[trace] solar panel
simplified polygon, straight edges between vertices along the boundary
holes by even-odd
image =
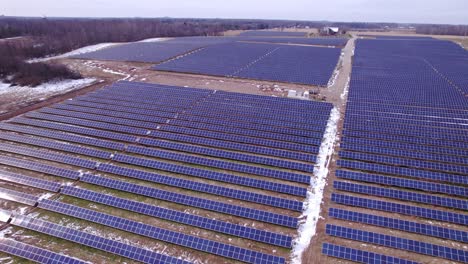
[[[46,114],[42,113],[33,112],[25,115],[28,117],[50,121],[57,122],[74,125],[88,127],[101,129],[137,135],[148,135],[148,130],[141,128],[120,125],[94,121],[84,119],[68,117],[56,115]]]
[[[0,164],[16,167],[29,170],[35,171],[52,175],[66,178],[76,180],[79,178],[81,172],[56,167],[43,164],[36,162],[14,158],[13,157],[1,156],[0,159]]]
[[[444,211],[429,209],[421,207],[407,205],[382,201],[356,197],[345,195],[333,193],[332,196],[332,201],[342,204],[372,209],[377,210],[390,212],[414,216],[446,222],[464,225],[468,225],[468,215],[455,213]]]
[[[64,151],[76,154],[80,154],[97,158],[105,159],[109,159],[112,153],[99,150],[81,147],[76,145],[60,143],[52,141],[47,140],[43,140],[39,138],[35,137],[27,137],[23,136],[4,133],[0,133],[0,139],[23,143],[30,145],[38,146],[47,148],[51,149]]]
[[[468,175],[468,167],[449,164],[439,163],[419,160],[402,158],[392,157],[362,153],[344,151],[340,151],[339,154],[341,158],[351,159],[372,162],[388,164],[399,166],[404,166],[423,169],[427,169],[437,171],[443,171]]]
[[[468,241],[468,232],[460,230],[451,229],[429,224],[424,224],[402,220],[395,218],[384,217],[375,215],[367,214],[334,208],[329,208],[329,216],[334,218],[366,224],[398,230],[419,234],[451,240],[467,243]]]
[[[426,179],[445,182],[464,184],[468,184],[468,177],[461,177],[458,175],[436,172],[427,171],[409,168],[400,167],[384,165],[376,164],[346,160],[338,160],[337,164],[341,167],[366,171],[373,172],[409,177],[414,178]]]
[[[120,143],[102,140],[86,137],[75,135],[58,132],[50,130],[41,129],[30,127],[21,126],[3,123],[0,123],[0,129],[27,134],[45,137],[59,140],[77,143],[109,149],[116,150],[124,150],[124,144]]]
[[[204,166],[226,170],[251,174],[272,178],[280,179],[293,182],[297,182],[309,184],[310,182],[310,176],[294,173],[281,171],[273,169],[259,167],[212,159],[187,155],[171,152],[158,150],[158,149],[135,146],[130,146],[127,148],[127,152],[141,154],[148,156],[181,162],[189,163]],[[200,169],[190,169],[188,173],[193,176],[204,175],[208,174],[221,176],[226,174],[211,172]],[[166,167],[169,171],[181,173],[182,168],[187,172],[188,167],[174,165],[174,166],[165,165],[164,171]],[[151,167],[160,169],[163,163],[155,162]],[[293,188],[285,186],[284,190]],[[274,183],[267,183],[274,187]],[[295,194],[297,191],[293,193],[290,191],[287,193]],[[230,179],[233,179],[237,177],[231,176]],[[282,190],[279,188],[275,188],[275,190]],[[263,181],[258,181],[257,185]],[[302,191],[304,196],[306,191]],[[262,188],[267,189],[267,186]]]
[[[12,190],[0,187],[0,199],[3,199],[20,203],[32,206],[34,206],[39,198],[39,197],[32,195]]]
[[[70,165],[78,166],[90,169],[94,169],[97,165],[97,162],[92,161],[79,158],[62,154],[54,153],[46,151],[35,150],[35,149],[25,147],[21,147],[17,145],[5,144],[0,143],[0,151],[8,152],[37,158],[51,161],[58,162]]]
[[[392,186],[403,187],[405,188],[421,190],[431,192],[468,197],[468,188],[463,187],[459,186],[455,186],[429,182],[413,180],[395,177],[390,177],[382,175],[378,175],[363,173],[340,170],[336,170],[336,176],[339,178],[347,179],[366,182],[375,183]]]
[[[239,143],[194,136],[163,132],[159,131],[151,131],[153,132],[149,135],[153,137],[183,142],[185,142],[200,145],[219,148],[246,152],[249,153],[253,153],[263,155],[278,157],[294,160],[297,160],[309,162],[315,162],[315,156],[311,154],[305,153],[296,152],[285,150],[270,148]],[[318,153],[318,147],[312,146],[310,151],[313,153]]]
[[[307,145],[285,142],[271,140],[244,136],[238,135],[227,134],[218,132],[195,129],[190,128],[171,126],[165,125],[160,128],[161,132],[162,131],[186,134],[194,136],[199,136],[209,138],[217,139],[227,141],[231,141],[241,143],[250,144],[283,149],[295,151],[300,151],[308,153],[314,153],[313,148],[309,145],[313,145],[320,146],[321,140],[317,139]]]
[[[348,260],[361,263],[377,263],[400,264],[417,264],[417,262],[402,259],[391,256],[387,256],[379,254],[372,252],[359,250],[328,243],[323,243],[322,254],[337,258]]]
[[[21,118],[15,118],[10,121],[16,123],[23,124],[40,127],[74,133],[102,138],[112,139],[120,141],[131,142],[136,142],[137,137],[129,135],[94,129],[74,126],[43,121],[33,119]]]
[[[64,110],[74,111],[86,113],[90,113],[95,114],[121,118],[141,121],[148,122],[163,123],[167,121],[167,118],[137,114],[121,112],[116,111],[112,110],[101,109],[85,107],[64,104],[60,105],[54,105],[54,108]]]
[[[376,154],[386,155],[393,156],[397,156],[401,158],[406,158],[426,160],[433,162],[441,163],[442,162],[446,163],[461,164],[468,163],[468,159],[461,157],[454,156],[450,155],[442,155],[431,153],[426,153],[411,151],[404,150],[390,149],[379,147],[360,145],[356,145],[343,142],[340,145],[340,149],[349,150],[360,152],[364,152]]]
[[[61,187],[61,184],[59,183],[49,181],[23,175],[17,173],[13,173],[8,171],[2,170],[0,170],[0,179],[6,181],[20,184],[34,187],[54,192],[58,192]]]
[[[57,253],[44,249],[24,243],[20,242],[10,239],[0,238],[0,251],[9,254],[25,259],[33,261],[38,263],[51,264],[60,264],[64,263],[71,264],[85,264],[86,262],[72,257]]]
[[[98,171],[106,172],[114,174],[153,182],[186,189],[203,192],[236,199],[243,200],[266,205],[298,211],[301,211],[303,206],[302,202],[294,201],[266,195],[218,186],[197,182],[182,179],[174,177],[166,176],[148,172],[117,166],[106,164],[102,164],[98,167]]]
[[[21,227],[70,241],[96,249],[146,263],[158,263],[187,264],[189,263],[179,259],[178,259],[133,246],[127,244],[77,230],[35,218],[31,218],[26,216],[18,215],[13,218],[11,224]],[[51,200],[46,200],[40,204],[47,204]]]
[[[108,116],[95,114],[91,114],[80,112],[62,110],[58,109],[48,108],[43,108],[38,111],[41,113],[51,114],[56,115],[76,118],[96,121],[121,125],[150,129],[157,129],[158,125],[155,123],[135,120]],[[166,119],[161,119],[157,122],[161,124],[166,122]]]
[[[186,106],[182,107],[173,104],[172,106],[156,102],[152,104],[149,102],[140,102],[136,103],[136,102],[129,101],[128,97],[124,100],[126,98],[114,97],[94,97],[90,95],[75,97],[72,101],[66,101],[69,103],[76,102],[76,104],[87,103],[91,103],[111,106],[122,107],[130,109],[132,108],[140,110],[151,111],[158,111],[170,113],[176,113],[183,110]]]
[[[298,136],[284,134],[280,134],[272,132],[252,130],[241,128],[232,127],[220,125],[210,124],[198,122],[194,122],[181,120],[172,120],[167,124],[176,126],[192,128],[201,129],[219,132],[239,135],[255,137],[259,138],[270,139],[301,144],[308,144],[312,142],[317,142],[313,138],[322,138],[323,133],[319,132],[309,132],[310,138]]]
[[[136,234],[156,239],[162,241],[210,253],[232,259],[252,263],[285,263],[284,258],[274,256],[222,243],[185,234],[157,227],[99,212],[55,201],[46,200],[39,203],[39,207],[45,209],[75,217],[108,226]]]
[[[468,202],[465,200],[455,199],[444,197],[405,191],[397,190],[388,188],[384,188],[371,186],[358,184],[337,181],[333,181],[333,185],[335,189],[340,190],[351,192],[358,193],[375,196],[390,198],[406,201],[414,202],[438,206],[456,209],[468,210]]]
[[[221,221],[181,212],[147,204],[103,194],[87,190],[69,186],[65,186],[61,193],[71,196],[108,205],[138,213],[144,214],[171,221],[211,230],[222,233],[270,244],[288,248],[292,247],[292,238],[288,236],[265,231]]]
[[[226,119],[219,119],[211,117],[184,114],[180,114],[177,118],[181,120],[184,120],[192,122],[199,122],[217,125],[220,126],[233,127],[251,130],[264,131],[274,133],[284,134],[305,137],[313,137],[316,133],[309,130],[304,130],[291,128],[283,126],[269,125],[258,123],[253,118],[238,117],[238,119],[231,119],[232,115],[224,117]],[[317,131],[321,131],[326,126],[325,122],[321,122],[324,124],[319,124],[320,122],[317,122]]]
[[[221,213],[233,215],[241,217],[260,221],[293,228],[296,228],[298,224],[297,218],[277,214],[248,208],[199,198],[161,190],[159,189],[147,187],[115,180],[108,178],[86,174],[79,180],[89,183],[114,189],[150,197],[171,202],[177,203],[204,209]]]
[[[190,144],[183,144],[159,140],[150,139],[146,138],[139,139],[140,144],[149,146],[181,151],[208,156],[219,158],[234,160],[264,165],[301,171],[306,172],[313,172],[314,168],[313,164],[307,164],[301,163],[278,159],[264,157],[253,155],[227,151],[219,149],[210,148],[198,146]],[[315,160],[311,161],[315,163]]]
[[[176,114],[174,113],[155,110],[151,110],[138,108],[134,108],[125,106],[121,106],[109,104],[101,103],[95,103],[83,101],[73,100],[65,101],[63,105],[56,105],[58,106],[64,107],[65,105],[85,107],[89,108],[102,109],[127,113],[137,114],[151,116],[156,116],[170,118],[175,118]]]
[[[443,258],[456,261],[466,262],[468,259],[468,251],[465,251],[437,245],[398,237],[376,233],[339,226],[327,224],[326,227],[326,233],[332,236],[344,238],[362,242],[375,244],[388,247],[399,249],[426,255]]]

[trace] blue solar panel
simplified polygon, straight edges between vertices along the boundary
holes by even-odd
[[[354,180],[391,186],[394,186],[406,188],[426,191],[431,192],[468,197],[468,188],[460,186],[447,185],[443,184],[421,181],[407,179],[395,177],[390,177],[386,176],[355,172],[339,170],[337,170],[335,175],[339,178]]]
[[[77,143],[109,149],[116,150],[124,150],[124,144],[115,142],[101,140],[92,138],[69,134],[54,131],[50,130],[40,129],[31,127],[12,125],[13,124],[0,123],[0,129],[11,131],[18,132],[25,134],[35,135],[59,140]]]
[[[254,155],[240,153],[227,151],[219,149],[210,148],[197,146],[190,144],[183,144],[151,139],[143,138],[139,140],[140,144],[144,145],[181,151],[208,156],[233,160],[264,165],[301,171],[308,172],[313,172],[314,167],[313,164],[309,164],[301,163],[290,161],[258,156]],[[315,160],[311,161],[314,162]]]
[[[102,138],[112,139],[120,141],[131,142],[136,142],[137,137],[118,133],[87,128],[67,125],[54,123],[46,121],[42,121],[33,119],[21,118],[15,118],[10,121],[16,123],[23,124],[51,129],[74,133]]]
[[[76,106],[89,108],[100,109],[104,109],[110,111],[114,111],[126,113],[130,113],[136,115],[143,115],[151,117],[154,116],[158,117],[175,118],[177,114],[169,112],[166,112],[154,109],[154,110],[149,109],[135,108],[127,106],[122,106],[103,103],[96,103],[83,101],[73,100],[69,100],[64,102],[64,103],[60,105],[56,105],[56,107],[64,108],[66,106]]]
[[[364,251],[328,243],[323,243],[322,254],[341,259],[348,260],[361,263],[369,263],[376,264],[380,263],[397,264],[417,264],[417,262],[402,259],[391,256],[387,256],[379,254],[372,252]]]
[[[374,215],[333,208],[329,208],[329,216],[334,218],[366,224],[398,230],[419,234],[462,242],[464,243],[468,243],[468,232],[441,227],[436,225],[424,224],[393,218],[385,217]]]
[[[47,148],[51,149],[64,151],[76,154],[80,154],[93,157],[104,159],[109,159],[112,153],[94,149],[90,149],[70,144],[65,144],[47,140],[43,140],[36,137],[28,137],[11,134],[4,133],[0,133],[0,139],[23,143],[30,145],[38,146]]]
[[[127,152],[141,154],[148,156],[181,162],[183,162],[220,169],[245,173],[289,181],[310,184],[310,176],[306,175],[253,166],[218,160],[182,154],[137,146],[130,146],[127,148]],[[183,166],[171,165],[158,162],[152,162],[151,167],[156,169],[167,170],[172,172],[188,174],[194,176],[203,176],[208,174],[210,176],[214,179],[215,175],[219,176],[219,179],[231,179],[226,182],[234,182],[234,179],[238,177],[222,173],[212,172],[207,170],[191,168]],[[274,183],[268,182],[271,187],[265,186],[261,188],[277,191],[286,192],[290,194],[301,194],[305,196],[307,190],[299,191],[300,190],[293,191],[295,188],[284,186],[284,188],[277,188]],[[259,187],[261,182],[260,179],[254,186]],[[114,160],[118,160],[121,155],[117,154]],[[234,183],[240,184],[238,181]]]
[[[110,110],[94,108],[78,106],[75,106],[67,104],[58,105],[54,105],[54,108],[64,110],[74,111],[79,112],[95,114],[108,116],[121,118],[141,121],[148,122],[162,123],[166,122],[167,118],[161,117],[130,113],[120,112],[114,110]],[[169,114],[172,116],[174,114]]]
[[[77,230],[46,221],[21,215],[16,215],[11,222],[14,225],[67,240],[83,245],[121,256],[146,263],[156,263],[187,264],[189,263],[179,259],[178,259],[133,246],[127,244]],[[40,204],[43,205],[50,203],[58,203],[46,200]]]
[[[107,205],[131,211],[156,217],[167,220],[202,228],[215,231],[226,234],[249,239],[278,246],[290,248],[292,245],[292,238],[288,236],[265,231],[221,221],[181,212],[134,201],[111,196],[87,190],[69,186],[65,186],[61,193],[78,198],[101,203]]]
[[[421,207],[412,206],[401,204],[363,198],[356,197],[345,195],[333,193],[332,196],[332,201],[342,204],[372,209],[409,215],[413,216],[458,224],[464,225],[468,225],[468,215],[461,214],[444,211],[429,209]]]
[[[62,154],[54,153],[46,151],[37,150],[30,148],[26,147],[22,147],[15,145],[0,143],[0,151],[8,152],[16,154],[21,154],[23,155],[37,158],[51,161],[58,162],[70,165],[78,166],[90,169],[94,169],[97,165],[97,162],[92,161],[79,158]]]
[[[303,206],[302,202],[278,198],[276,197],[239,190],[187,180],[174,177],[166,176],[148,172],[122,167],[106,164],[101,164],[98,168],[99,171],[107,172],[123,176],[135,178],[181,188],[213,194],[220,196],[228,197],[276,207],[288,209],[297,211],[301,211]]]
[[[165,125],[159,130],[168,132],[179,133],[216,139],[236,142],[263,146],[283,149],[295,151],[300,151],[309,153],[313,153],[314,149],[311,145],[319,146],[321,143],[321,139],[313,139],[308,145],[277,141],[266,139],[257,138],[238,135],[227,134],[218,132],[208,131],[197,129],[188,128],[172,126]]]
[[[302,144],[317,144],[318,141],[312,138],[317,138],[321,139],[323,134],[319,132],[309,132],[310,138],[303,137],[299,136],[280,134],[264,131],[249,130],[249,129],[231,127],[219,125],[210,124],[180,120],[172,120],[167,124],[175,126],[185,127],[208,130],[219,132],[233,134],[269,139]]]
[[[262,36],[263,37],[287,37],[285,36],[292,37],[303,37],[308,33],[306,32],[300,32],[284,31],[264,30],[248,30],[250,31],[245,31],[240,33],[240,36],[258,37]]]
[[[148,131],[147,129],[140,128],[120,125],[102,122],[93,121],[84,119],[68,117],[41,113],[33,113],[35,112],[26,114],[27,118],[28,117],[50,121],[63,123],[80,126],[95,128],[125,133],[139,135],[147,135]]]
[[[90,95],[86,96],[83,96],[75,98],[71,101],[67,101],[67,103],[75,104],[73,102],[77,104],[88,103],[98,104],[111,106],[116,107],[122,107],[130,109],[134,109],[150,111],[159,111],[173,114],[183,110],[186,106],[183,107],[175,105],[171,106],[156,102],[152,104],[149,102],[134,102],[130,101],[131,99],[124,100],[124,98],[116,97],[93,97]]]
[[[6,181],[34,187],[54,192],[58,192],[61,187],[61,184],[59,183],[49,181],[27,176],[21,174],[9,172],[10,171],[0,170],[0,179]]]
[[[245,152],[250,153],[284,158],[292,160],[296,160],[310,162],[315,162],[315,156],[311,154],[271,148],[264,147],[238,143],[195,136],[177,134],[158,131],[152,131],[150,136],[158,138],[171,140],[190,143],[206,146]],[[311,153],[318,153],[318,147],[311,146]]]
[[[464,262],[468,262],[468,251],[465,251],[437,245],[398,237],[376,233],[339,226],[327,224],[326,227],[326,233],[329,235],[354,240],[362,242],[375,244],[388,247],[414,252],[435,257],[438,257],[456,261]]]
[[[4,156],[0,156],[0,164],[7,165],[11,166],[25,169],[35,171],[52,175],[71,179],[76,180],[80,177],[80,172],[56,167],[43,164],[35,162]]]
[[[438,181],[455,183],[468,184],[468,177],[461,177],[458,175],[443,173],[427,171],[415,169],[400,167],[376,164],[346,160],[338,160],[337,164],[342,167],[347,168],[380,173],[410,177],[415,178],[434,180]]]
[[[252,263],[285,263],[284,258],[274,256],[234,246],[189,235],[157,227],[126,219],[71,205],[59,202],[48,200],[39,203],[39,207],[45,209],[101,224],[125,231],[182,246],[210,253],[232,259]]]
[[[451,148],[446,148],[434,146],[420,145],[409,144],[405,143],[384,141],[382,140],[374,140],[370,139],[358,138],[347,136],[341,139],[340,147],[344,149],[351,148],[359,148],[360,146],[370,148],[371,148],[375,151],[379,151],[380,148],[382,152],[387,151],[392,151],[397,150],[407,154],[405,155],[418,155],[422,152],[431,153],[435,153],[437,157],[449,155],[451,157],[455,155],[460,156],[468,156],[468,150],[457,149]]]
[[[0,251],[9,254],[26,259],[39,263],[50,264],[61,264],[65,263],[70,264],[85,264],[86,262],[78,259],[37,247],[20,242],[10,239],[1,238],[0,241]]]
[[[465,200],[448,198],[444,197],[418,193],[414,192],[410,192],[386,188],[383,188],[365,185],[343,182],[338,181],[334,181],[333,184],[334,188],[339,190],[369,195],[390,198],[407,201],[415,202],[432,205],[464,210],[468,210],[468,202]]]
[[[104,116],[95,114],[90,114],[81,112],[69,111],[57,109],[48,108],[44,108],[39,110],[39,112],[44,113],[56,115],[76,118],[90,120],[103,122],[129,126],[150,129],[155,129],[158,127],[157,123],[140,121],[129,119],[120,118],[108,116]],[[164,123],[167,119],[158,118],[158,123]]]
[[[204,116],[198,116],[195,114],[201,114],[193,111],[192,115],[184,114],[180,114],[177,119],[185,120],[193,122],[199,122],[218,125],[219,126],[233,127],[247,129],[251,130],[272,132],[275,133],[291,135],[305,137],[313,137],[316,133],[309,130],[296,129],[284,126],[278,126],[275,121],[270,125],[259,123],[256,122],[256,119],[243,117],[240,116],[236,119],[231,115],[224,118],[216,118]],[[326,125],[324,120],[321,124],[316,124],[316,130],[324,129]]]
[[[28,205],[33,206],[35,205],[39,198],[39,197],[21,192],[3,188],[0,187],[0,199],[4,199]]]
[[[128,192],[167,201],[186,205],[226,214],[229,214],[241,217],[294,228],[296,228],[298,224],[297,218],[290,217],[273,213],[248,208],[214,201],[165,191],[162,190],[115,180],[108,178],[85,174],[80,180],[84,182]]]
[[[170,59],[177,56],[201,48],[207,44],[190,42],[182,43],[172,43],[165,41],[160,42],[136,42],[127,44],[117,45],[96,51],[73,56],[73,58],[102,60],[121,61],[141,62],[156,63]]]
[[[416,168],[427,169],[435,171],[443,171],[468,175],[468,167],[449,164],[440,163],[418,160],[402,158],[384,156],[371,154],[352,152],[344,151],[340,151],[339,154],[341,158],[360,160],[370,162],[389,164],[397,166],[403,166]]]

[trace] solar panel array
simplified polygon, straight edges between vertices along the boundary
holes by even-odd
[[[269,44],[261,43],[233,42],[234,43],[221,44],[209,46],[198,51],[163,63],[152,67],[156,70],[190,73],[263,80],[326,86],[338,62],[339,57],[341,53],[341,49],[337,48],[327,48],[306,46]]]
[[[63,246],[71,256],[79,252],[70,247],[77,246],[83,252],[76,256],[84,261],[96,261],[90,257],[112,261],[116,258],[151,263],[186,263],[182,258],[200,262],[230,262],[235,260],[250,263],[285,263],[296,232],[317,154],[332,106],[326,103],[257,96],[181,87],[121,81],[93,92],[0,123],[0,200],[39,208],[39,218],[13,213],[9,223],[16,230],[31,230],[43,242],[52,237],[68,241]],[[57,259],[72,263],[75,259],[51,251],[64,250],[53,245],[46,250],[36,243],[23,244],[10,238],[1,238],[0,251],[22,258],[50,263]],[[102,227],[98,233],[49,219],[50,212],[91,225]],[[119,230],[129,235],[116,239],[114,233]],[[280,114],[270,110],[279,108],[288,109]],[[222,107],[233,111],[226,114]],[[171,249],[162,251],[169,244]]]
[[[385,247],[387,252],[404,252],[406,258],[424,263],[450,261],[468,263],[468,254],[466,250],[468,218],[468,158],[468,106],[466,74],[468,67],[468,52],[451,42],[427,38],[380,38],[374,39],[361,39],[357,40],[339,155],[331,199],[326,233],[344,243],[353,241]],[[337,245],[324,244],[323,254],[355,261],[357,257],[351,258],[348,252],[345,258],[343,252],[360,250],[343,248]],[[461,243],[446,243],[447,239]]]
[[[239,35],[242,36],[249,36],[260,37],[258,36],[267,37],[276,37],[280,36],[284,37],[288,36],[289,37],[304,37],[307,33],[307,32],[287,31],[283,31],[263,30],[248,30],[250,31],[245,31],[240,33]]]

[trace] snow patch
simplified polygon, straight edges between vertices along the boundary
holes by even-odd
[[[321,205],[323,197],[323,193],[326,183],[326,179],[329,169],[329,160],[334,150],[334,146],[337,139],[337,124],[340,117],[340,113],[336,107],[332,109],[330,117],[328,121],[323,141],[320,147],[319,153],[317,157],[317,164],[314,170],[314,176],[311,181],[311,187],[308,191],[306,201],[304,202],[305,208],[300,218],[306,218],[305,222],[301,223],[298,229],[299,233],[298,237],[294,241],[292,252],[292,264],[301,264],[301,258],[304,251],[309,245],[312,238],[316,232],[316,227],[320,214]]]
[[[41,194],[43,195],[39,196],[38,200],[40,201],[41,200],[47,199],[53,196],[55,194],[53,193],[44,193],[46,194]]]
[[[51,60],[56,59],[64,58],[72,56],[75,56],[100,50],[108,47],[116,45],[121,43],[99,43],[101,44],[92,45],[83,47],[60,55],[41,58],[38,58],[27,60],[28,63],[42,62]]]
[[[168,38],[148,38],[150,39],[145,39],[137,42],[159,42],[168,40]]]
[[[89,85],[96,80],[92,78],[83,78],[85,79],[69,80],[55,81],[44,83],[40,85],[35,87],[25,86],[11,86],[8,83],[0,82],[0,96],[14,96],[37,100],[38,99],[43,99],[45,95],[60,93],[64,93],[72,90],[84,87]]]
[[[344,100],[345,100],[345,99],[347,95],[349,90],[350,79],[349,75],[344,89],[341,95],[340,96],[341,99]]]

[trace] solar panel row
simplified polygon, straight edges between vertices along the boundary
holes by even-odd
[[[173,257],[160,254],[144,249],[113,240],[105,238],[74,229],[35,218],[31,218],[26,216],[16,215],[11,222],[14,225],[52,236],[60,238],[103,251],[146,263],[158,263],[187,264],[189,263]],[[45,206],[46,202],[51,202],[51,201],[46,200],[40,204]]]
[[[0,170],[0,179],[6,181],[23,185],[30,186],[50,191],[54,192],[58,192],[61,188],[61,184],[59,183],[40,179],[35,177],[31,177],[20,174],[7,171],[3,170]]]
[[[330,208],[329,212],[329,216],[334,218],[366,224],[398,230],[419,234],[462,242],[467,244],[468,240],[468,232],[464,231],[451,229],[429,224],[425,224],[392,218],[356,212],[334,208]]]
[[[51,152],[38,150],[26,147],[21,147],[17,145],[8,144],[4,143],[0,143],[0,151],[13,153],[14,154],[19,154],[32,157],[71,165],[92,169],[96,168],[97,162],[92,161],[79,158]]]
[[[215,139],[205,138],[201,136],[196,136],[179,134],[159,131],[151,132],[150,136],[152,137],[183,142],[196,144],[205,146],[238,151],[269,156],[284,158],[291,160],[295,160],[309,162],[315,162],[315,156],[311,154],[307,153],[296,152],[288,150],[277,149],[260,146],[256,146],[248,144],[233,142]],[[310,146],[311,153],[318,153],[318,147],[314,146]]]
[[[39,263],[50,264],[60,264],[64,263],[71,264],[83,264],[87,263],[81,260],[57,253],[44,249],[24,243],[9,239],[2,238],[0,241],[0,251],[19,257]]]
[[[195,249],[228,258],[250,263],[263,263],[267,264],[274,263],[285,263],[284,258],[274,256],[218,242],[164,229],[119,217],[63,203],[49,200],[45,200],[39,203],[39,207],[45,209],[93,222],[132,233],[152,238],[189,248]],[[27,226],[29,226],[36,221],[28,221]],[[39,229],[43,230],[42,225]],[[43,223],[48,227],[47,223]]]
[[[393,189],[377,187],[365,185],[343,182],[338,181],[334,181],[333,185],[335,189],[350,192],[358,193],[375,196],[390,198],[406,201],[416,202],[426,204],[464,210],[468,210],[468,204],[466,200],[456,199],[413,192],[410,192]]]
[[[328,243],[323,243],[322,254],[342,259],[356,262],[361,263],[373,263],[377,264],[377,263],[400,264],[417,264],[417,262],[402,259],[391,256],[387,256],[379,254],[372,252],[359,250]]]
[[[245,173],[294,182],[310,184],[310,176],[295,173],[280,171],[272,169],[240,164],[232,162],[217,160],[165,151],[157,150],[159,149],[134,146],[130,146],[127,148],[127,152],[140,154],[148,156],[181,162],[188,163],[215,168],[232,171]],[[212,175],[212,179],[216,175],[232,180],[240,177],[233,176],[222,173],[213,172],[206,170],[193,168],[189,168],[185,166],[171,165],[158,162],[147,163],[153,168],[170,171],[172,172],[188,174],[194,176],[199,176]],[[291,194],[298,194],[302,193],[303,197],[307,191],[303,190],[301,191],[286,191]],[[271,187],[266,186],[261,188],[268,189],[272,189],[277,184],[268,182]],[[284,192],[288,189],[294,189],[290,187],[282,189],[276,189],[274,190]],[[117,154],[114,159],[117,160],[123,157]]]
[[[36,162],[29,161],[27,160],[10,157],[4,156],[0,156],[0,164],[11,166],[15,167],[34,171],[48,174],[52,175],[66,178],[76,180],[80,177],[80,172],[62,168],[60,168]]]
[[[124,182],[105,177],[86,174],[80,180],[84,182],[123,191],[141,195],[175,203],[191,206],[221,213],[227,214],[274,224],[294,228],[296,228],[298,224],[297,218],[290,217],[273,213],[248,208],[196,197],[169,192],[154,188]]]
[[[333,193],[332,196],[332,201],[341,204],[371,209],[408,215],[440,221],[464,225],[468,225],[468,215],[464,214],[454,213],[446,211],[436,210],[421,207],[413,206],[402,204],[369,199]]]
[[[69,186],[65,186],[61,193],[71,196],[127,210],[156,217],[167,220],[215,231],[226,234],[240,237],[262,242],[283,247],[291,248],[292,238],[288,236],[238,225],[190,214],[168,209],[143,203],[111,196],[87,190]]]
[[[92,146],[114,150],[124,150],[124,144],[120,143],[102,140],[92,138],[58,132],[50,130],[41,129],[32,127],[21,126],[10,124],[4,123],[0,123],[0,129],[27,134],[55,139],[63,141],[70,142],[79,143]]]
[[[339,226],[327,224],[326,229],[326,233],[331,236],[340,237],[352,240],[380,245],[393,248],[405,250],[431,256],[443,258],[456,261],[465,262],[468,260],[468,251],[465,251],[447,247],[398,237],[360,230]]]
[[[393,186],[405,188],[426,191],[436,193],[441,193],[451,195],[455,195],[464,197],[468,197],[468,188],[460,186],[448,185],[444,184],[413,180],[409,179],[379,175],[356,172],[340,170],[336,170],[336,176],[340,178],[359,181],[380,184],[389,186]]]
[[[148,181],[182,188],[197,191],[213,194],[220,196],[238,199],[255,203],[263,204],[296,211],[302,211],[302,203],[296,201],[284,199],[266,195],[229,188],[192,181],[186,180],[179,178],[161,175],[144,171],[106,164],[102,164],[98,167],[98,171],[106,172],[114,174]]]
[[[313,172],[314,166],[311,164],[300,163],[291,161],[277,159],[236,152],[227,151],[220,149],[210,148],[198,146],[190,144],[183,144],[159,140],[150,139],[146,138],[141,138],[138,143],[148,146],[155,147],[163,148],[171,150],[175,150],[207,156],[218,158],[233,160],[275,167],[301,171],[306,172]],[[311,161],[311,162],[315,162],[315,159]]]
[[[0,133],[0,139],[5,140],[21,143],[48,148],[50,149],[59,150],[76,154],[78,154],[104,159],[109,159],[112,153],[99,150],[86,148],[75,145],[70,144],[60,143],[48,140],[43,140],[36,137],[30,137],[15,135],[14,134]]]

